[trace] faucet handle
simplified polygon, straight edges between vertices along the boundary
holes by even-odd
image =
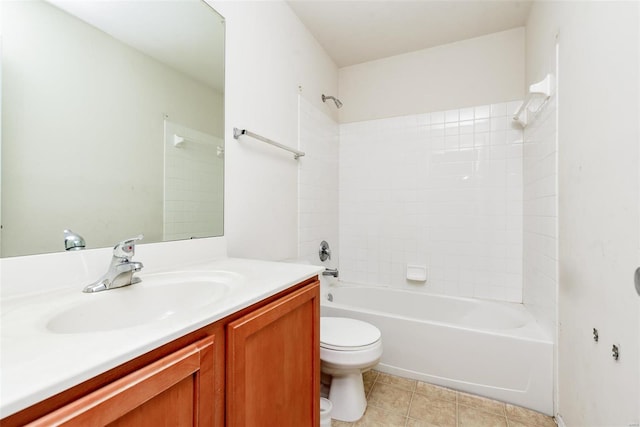
[[[134,256],[135,252],[135,242],[143,239],[144,237],[141,233],[139,236],[124,240],[120,242],[114,246],[113,255],[114,257],[121,258],[128,260]]]
[[[331,250],[328,243],[327,242],[323,240],[320,245],[319,250],[319,257],[322,262],[326,261],[327,259],[331,260]]]

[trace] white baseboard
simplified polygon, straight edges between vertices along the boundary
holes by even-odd
[[[559,427],[567,427],[562,418],[560,414],[558,412],[555,416],[555,420],[558,426]]]

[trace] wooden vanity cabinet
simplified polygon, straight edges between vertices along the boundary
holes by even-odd
[[[229,323],[227,327],[227,354],[226,371],[227,381],[226,416],[228,426],[268,426],[291,427],[318,426],[319,422],[320,361],[319,356],[319,300],[318,285],[303,288]]]
[[[203,328],[189,334],[74,387],[1,420],[1,427],[30,425],[35,426],[67,425],[72,426],[172,426],[256,427],[263,426],[296,427],[317,426],[319,422],[319,391],[320,371],[319,348],[319,281],[314,277]]]

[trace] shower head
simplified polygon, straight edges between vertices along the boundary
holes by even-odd
[[[341,101],[333,96],[327,96],[323,94],[322,95],[322,101],[325,102],[326,102],[327,99],[329,99],[333,100],[337,108],[341,108],[343,104],[342,103]]]

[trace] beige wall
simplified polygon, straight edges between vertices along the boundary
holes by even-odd
[[[298,168],[305,158],[296,161],[291,154],[248,137],[241,137],[237,142],[232,136],[233,127],[244,128],[294,148],[298,143],[298,93],[301,85],[303,97],[320,110],[329,114],[335,114],[335,107],[321,103],[321,93],[337,93],[337,67],[284,1],[213,1],[212,5],[226,18],[226,125],[225,180],[225,231],[230,256],[276,260],[297,257],[298,239]]]
[[[639,140],[639,16],[637,2],[534,2],[527,26],[527,84],[542,76],[554,61],[547,53],[557,33],[559,42],[558,123],[559,229],[559,320],[558,411],[567,426],[629,426],[639,422],[640,382],[640,350],[639,299],[633,288],[633,271],[638,266],[639,206],[638,162]],[[616,362],[610,357],[613,343],[620,346],[620,359]],[[596,344],[591,337],[592,328],[599,329],[600,341]]]
[[[339,96],[344,105],[339,114],[342,123],[446,110],[521,99],[523,95],[525,58],[524,44],[525,36],[524,27],[511,30],[347,67],[339,69]]]
[[[162,236],[163,146],[163,113],[178,122],[214,135],[222,135],[222,95],[46,3],[32,1],[3,3],[3,44],[2,143],[3,226],[2,257],[63,250],[62,230],[67,227],[82,234],[90,247],[107,247],[124,238],[144,233],[147,241],[160,241]]]

